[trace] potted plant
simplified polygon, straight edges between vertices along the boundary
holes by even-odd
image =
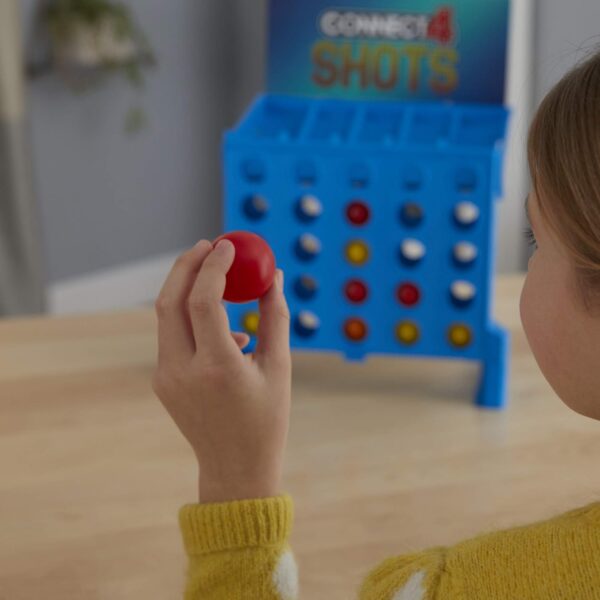
[[[52,68],[59,72],[71,87],[79,90],[96,84],[109,74],[122,74],[135,90],[140,90],[144,83],[144,67],[154,64],[154,55],[146,38],[136,23],[129,8],[123,2],[108,0],[50,0],[45,3],[40,12],[41,23],[46,32],[49,45],[49,62]],[[145,115],[138,105],[131,109],[126,118],[126,129],[131,130],[139,129],[145,121]]]

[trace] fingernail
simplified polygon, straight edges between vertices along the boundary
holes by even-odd
[[[224,255],[228,253],[230,249],[230,246],[233,246],[232,242],[226,239],[224,239],[219,241],[215,247],[214,251],[218,253],[220,255]]]
[[[279,290],[283,290],[284,284],[284,274],[282,270],[281,269],[277,269],[276,274],[276,283]]]

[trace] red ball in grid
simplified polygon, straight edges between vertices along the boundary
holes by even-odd
[[[370,211],[368,206],[364,202],[360,201],[353,201],[347,205],[346,212],[347,219],[354,225],[361,226],[368,222],[370,215]]]
[[[397,295],[398,301],[402,304],[406,306],[414,306],[419,302],[421,295],[419,288],[415,285],[411,283],[403,283],[398,287],[397,291]]]
[[[347,338],[353,341],[361,341],[367,336],[368,330],[366,323],[362,319],[358,318],[350,318],[345,321],[344,326],[344,332]]]
[[[344,291],[346,296],[349,301],[357,304],[361,303],[365,301],[368,295],[368,288],[366,284],[360,280],[356,279],[352,279],[347,282],[345,286]]]

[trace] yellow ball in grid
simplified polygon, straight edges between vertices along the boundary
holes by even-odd
[[[259,313],[252,311],[254,312],[247,312],[243,317],[242,324],[245,331],[251,335],[256,335],[259,325]]]
[[[416,324],[410,321],[402,321],[397,325],[396,330],[396,335],[399,340],[400,341],[405,344],[413,344],[418,340],[419,336],[419,330]]]
[[[347,244],[345,253],[347,259],[351,264],[359,266],[367,262],[369,258],[369,247],[363,240],[354,240]]]
[[[468,346],[471,342],[472,338],[472,334],[470,328],[463,324],[454,324],[449,328],[448,335],[449,340],[451,344],[457,347],[463,347]]]

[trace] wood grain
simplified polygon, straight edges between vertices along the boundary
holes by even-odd
[[[314,600],[352,599],[364,573],[383,557],[431,545],[448,544],[480,531],[524,523],[597,499],[593,481],[600,449],[598,424],[572,413],[556,398],[539,373],[518,325],[518,297],[522,277],[507,277],[499,280],[497,307],[498,318],[513,330],[513,353],[509,409],[502,413],[478,411],[470,403],[477,375],[476,364],[376,358],[361,364],[346,364],[336,356],[295,356],[294,402],[285,487],[296,497],[297,517],[293,541],[302,571],[302,597]],[[154,316],[150,310],[50,319],[8,320],[0,323],[0,600],[180,599],[185,565],[176,520],[178,506],[194,499],[196,473],[192,455],[150,390],[149,379],[155,355]]]

